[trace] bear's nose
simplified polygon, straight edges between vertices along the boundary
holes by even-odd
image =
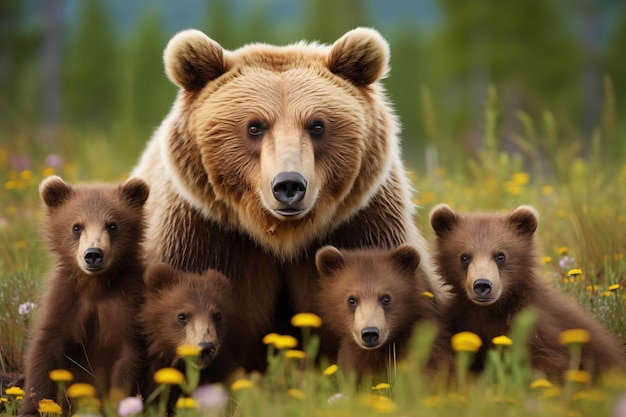
[[[102,263],[104,256],[102,249],[95,247],[90,247],[85,250],[84,255],[84,259],[87,265],[92,266],[98,266]]]
[[[490,280],[484,279],[478,279],[474,282],[473,287],[473,289],[475,294],[480,297],[484,297],[490,294],[492,289],[492,283]]]
[[[374,327],[367,327],[361,330],[361,337],[364,342],[368,345],[372,345],[376,343],[379,338],[380,333],[378,328]]]
[[[214,343],[210,342],[202,342],[197,346],[201,349],[200,354],[201,358],[208,358],[212,357],[215,353],[216,351]]]
[[[299,172],[281,172],[273,179],[271,185],[273,194],[275,199],[290,206],[304,198],[307,187],[307,181]]]

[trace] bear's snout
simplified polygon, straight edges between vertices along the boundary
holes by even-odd
[[[379,335],[380,337],[380,330],[376,327],[367,327],[361,330],[361,337],[366,346],[370,347],[378,345]]]
[[[273,195],[276,200],[290,207],[304,198],[307,190],[307,181],[300,173],[292,171],[278,173],[272,181],[271,186]],[[289,215],[289,213],[282,209],[280,214]],[[298,214],[300,210],[292,212],[294,214]]]
[[[487,279],[482,278],[476,280],[473,285],[473,290],[476,295],[480,298],[487,297],[491,293],[493,286],[492,282]]]
[[[202,359],[207,359],[212,357],[216,352],[216,348],[213,342],[203,342],[198,345],[200,349],[200,355]]]
[[[88,270],[96,270],[101,269],[104,258],[104,253],[102,249],[97,247],[90,247],[85,250],[83,256],[84,254],[84,259]]]

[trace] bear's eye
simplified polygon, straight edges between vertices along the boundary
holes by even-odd
[[[497,253],[494,257],[497,263],[502,263],[504,262],[506,258],[505,254],[501,253]]]
[[[81,233],[83,229],[81,225],[77,224],[76,224],[72,226],[72,232],[75,234],[79,234]]]
[[[221,321],[222,317],[221,313],[219,312],[218,312],[213,315],[213,319],[216,323],[217,322]]]
[[[260,136],[264,134],[265,130],[261,123],[259,122],[253,122],[248,125],[248,132],[251,136],[256,137]]]
[[[391,297],[388,295],[383,295],[380,300],[381,304],[384,305],[389,305],[391,301]]]
[[[462,254],[460,258],[461,264],[465,266],[466,266],[470,263],[471,259],[470,255],[466,254]]]
[[[353,307],[355,307],[357,305],[357,301],[355,297],[349,297],[347,300],[347,302],[348,306]]]
[[[186,314],[184,313],[179,313],[177,319],[179,323],[187,324],[186,323],[188,322],[188,318]]]
[[[114,223],[109,223],[109,225],[108,223],[106,227],[107,229],[107,230],[111,232],[116,230],[117,229],[117,225]]]
[[[324,126],[323,122],[319,121],[314,121],[310,126],[308,130],[312,136],[321,136],[324,132]]]

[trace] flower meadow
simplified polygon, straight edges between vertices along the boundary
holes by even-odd
[[[485,371],[477,377],[467,371],[473,354],[485,342],[472,333],[459,333],[450,340],[456,353],[455,371],[427,375],[422,371],[436,330],[426,323],[417,326],[408,359],[400,362],[389,361],[387,381],[360,387],[335,364],[315,359],[319,342],[314,329],[324,325],[318,316],[307,314],[294,316],[292,324],[302,330],[301,342],[291,336],[272,334],[266,336],[268,371],[263,374],[238,374],[227,384],[199,385],[194,359],[198,353],[194,347],[182,346],[179,353],[186,361],[186,373],[167,367],[155,375],[159,388],[147,399],[131,397],[116,401],[96,398],[94,386],[72,383],[72,375],[62,369],[49,374],[73,401],[72,415],[135,416],[164,416],[169,392],[176,385],[182,393],[174,406],[177,416],[350,416],[373,415],[422,416],[593,416],[626,414],[626,375],[617,371],[595,379],[577,367],[577,356],[589,335],[575,328],[558,336],[571,352],[571,368],[561,382],[550,381],[530,369],[526,341],[531,326],[538,317],[529,312],[515,316],[513,331],[494,340]],[[428,169],[415,169],[411,176],[415,189],[416,221],[427,240],[433,236],[427,219],[430,209],[442,201],[460,211],[489,210],[510,210],[524,203],[534,206],[540,214],[539,237],[541,264],[539,273],[584,307],[622,341],[626,340],[626,184],[626,165],[604,165],[600,141],[584,159],[571,153],[548,173],[533,168],[534,160],[500,151],[487,122],[484,146],[468,158],[463,170],[427,163]],[[19,376],[30,324],[38,312],[38,300],[42,290],[42,279],[50,267],[50,257],[38,234],[40,217],[38,185],[45,176],[56,174],[70,182],[123,180],[137,159],[142,145],[135,144],[126,151],[121,140],[71,134],[48,153],[26,146],[30,139],[21,137],[0,146],[0,369],[1,380],[0,415],[14,415],[25,392],[18,388],[8,388],[6,383]],[[61,398],[50,398],[39,404],[42,416],[62,415]]]

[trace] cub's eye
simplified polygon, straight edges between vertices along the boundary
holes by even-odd
[[[184,313],[179,313],[177,319],[179,323],[185,324],[188,322],[188,318],[186,314]]]
[[[464,254],[462,254],[460,258],[461,264],[463,265],[467,265],[470,263],[471,259],[470,255]]]
[[[357,301],[355,297],[349,297],[347,300],[348,306],[353,307],[355,307],[357,305]]]
[[[213,315],[213,319],[216,323],[217,322],[221,321],[222,317],[221,313],[219,312],[218,312]]]
[[[389,305],[391,302],[391,297],[388,295],[383,295],[380,300],[381,304],[385,305]]]
[[[319,121],[314,121],[310,126],[308,130],[309,130],[310,134],[314,136],[321,136],[324,132],[324,126],[323,122]]]
[[[265,132],[265,130],[261,123],[257,122],[253,122],[248,125],[248,133],[252,136],[257,137],[263,135]]]
[[[76,224],[72,226],[72,232],[75,234],[80,234],[82,232],[83,228],[81,225],[77,224]]]
[[[110,231],[115,231],[117,229],[117,225],[115,223],[111,223],[107,225],[107,230]]]
[[[501,253],[497,253],[494,257],[497,263],[502,263],[504,262],[506,258],[505,254]]]

